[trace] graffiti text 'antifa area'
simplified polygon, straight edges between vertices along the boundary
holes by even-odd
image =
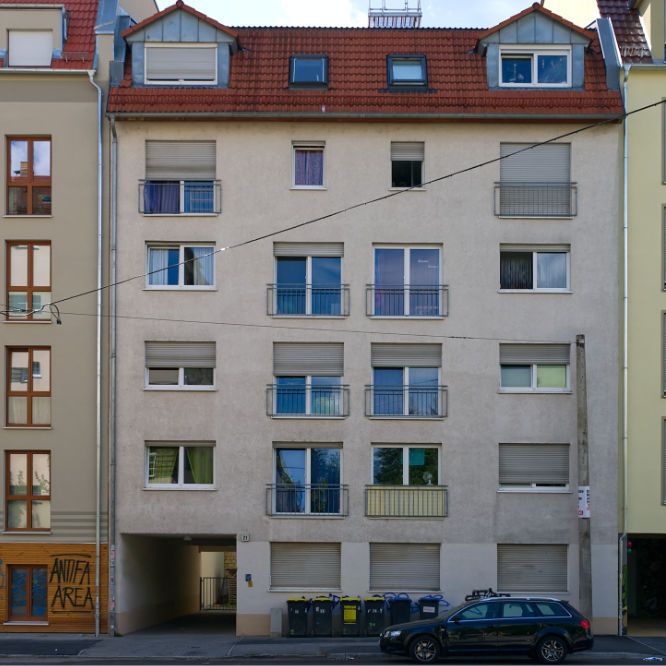
[[[52,597],[50,607],[55,612],[88,612],[94,608],[91,589],[90,555],[69,555],[64,557],[57,555],[55,559],[49,576],[49,585],[55,582],[57,587]]]

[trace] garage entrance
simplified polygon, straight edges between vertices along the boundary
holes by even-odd
[[[630,535],[628,539],[628,592],[628,633],[635,635],[666,635],[666,535]]]

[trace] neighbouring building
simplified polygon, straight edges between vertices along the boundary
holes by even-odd
[[[179,2],[123,32],[127,55],[121,78],[112,82],[107,109],[114,139],[111,179],[118,184],[111,234],[118,237],[116,280],[126,280],[113,291],[117,310],[113,420],[115,523],[115,630],[126,633],[201,608],[202,579],[217,579],[216,602],[237,608],[237,634],[268,634],[271,610],[300,594],[408,592],[414,596],[440,592],[454,604],[475,587],[582,600],[579,557],[576,335],[585,334],[591,499],[592,612],[595,632],[617,631],[619,292],[620,243],[619,204],[622,102],[613,52],[603,57],[599,32],[574,25],[536,4],[491,29],[228,28]],[[382,200],[279,234],[283,229],[383,196]],[[481,163],[486,164],[445,180],[438,178]]]
[[[103,220],[99,202],[101,178],[98,167],[104,97],[117,28],[131,25],[129,16],[112,0],[1,0],[0,5],[0,121],[2,153],[0,172],[3,194],[0,200],[0,287],[2,307],[0,373],[3,379],[0,454],[3,484],[0,517],[0,632],[85,632],[107,629],[107,536],[106,461],[102,428],[105,419],[98,376],[102,355],[102,339],[97,327],[98,298],[95,293],[53,308],[49,303],[96,287],[100,279],[100,244]],[[155,3],[132,1],[133,9],[143,6],[137,20],[155,11]]]

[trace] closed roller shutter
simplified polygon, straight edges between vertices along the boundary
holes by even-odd
[[[502,592],[566,592],[568,587],[567,578],[567,545],[521,545],[497,544],[498,590]]]
[[[500,181],[505,182],[532,183],[567,183],[571,181],[570,168],[570,144],[556,143],[538,146],[508,157],[509,155],[527,147],[532,144],[508,143],[502,143],[500,150],[501,159],[500,166]]]
[[[146,81],[191,81],[214,82],[216,78],[217,47],[213,46],[204,48],[184,47],[145,47],[146,71]]]
[[[547,485],[565,485],[569,483],[569,444],[499,444],[499,481],[501,485],[523,485],[528,484]]]
[[[391,142],[391,161],[424,161],[424,142]]]
[[[146,368],[170,368],[179,367],[202,368],[216,368],[216,343],[212,342],[151,342],[145,342],[146,362]]]
[[[344,256],[344,243],[294,243],[280,242],[274,244],[274,256],[283,257],[291,256],[302,257],[306,256],[325,257],[340,257]]]
[[[339,543],[271,543],[271,588],[301,588],[331,590],[339,590],[341,586],[341,551]]]
[[[382,343],[373,343],[371,347],[371,361],[372,367],[440,367],[442,354],[441,344],[404,344]]]
[[[375,590],[393,591],[440,590],[440,544],[374,543],[370,543],[370,589]]]
[[[146,180],[175,179],[192,179],[211,180],[216,178],[216,141],[146,141]]]
[[[500,364],[528,364],[537,363],[544,364],[565,365],[569,363],[570,359],[570,344],[500,344]]]
[[[344,372],[344,348],[343,343],[274,343],[273,352],[273,371],[275,376],[302,376],[306,375],[329,376],[342,376]]]

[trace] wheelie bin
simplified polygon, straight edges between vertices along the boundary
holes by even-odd
[[[341,597],[340,602],[342,613],[342,636],[359,636],[361,628],[361,599],[358,597]]]
[[[418,601],[419,615],[420,619],[430,619],[435,617],[440,614],[444,599],[442,595],[435,594],[433,595],[428,595],[421,597]]]
[[[327,596],[314,597],[311,601],[311,611],[313,615],[313,636],[332,636],[333,623],[332,618],[332,614],[334,602],[334,598]]]
[[[388,599],[388,606],[389,610],[390,624],[397,624],[409,622],[411,618],[412,601],[407,593],[400,593]]]
[[[379,636],[385,625],[385,621],[386,599],[380,595],[369,596],[364,599],[365,615],[365,620],[366,634],[369,636]]]
[[[308,612],[310,601],[303,596],[298,598],[292,598],[287,600],[288,614],[288,637],[306,637],[308,633]]]

